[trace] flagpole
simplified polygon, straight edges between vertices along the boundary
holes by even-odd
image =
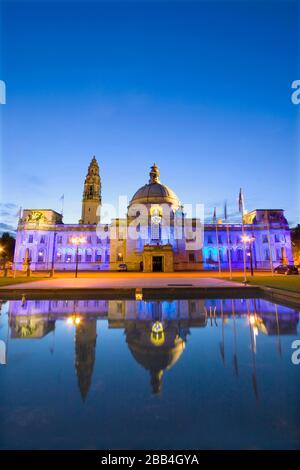
[[[267,233],[268,245],[270,256],[270,264],[271,272],[272,276],[274,276],[273,263],[273,257],[272,252],[271,241],[270,226],[267,212],[265,212],[265,218],[267,229]]]
[[[246,266],[246,243],[243,243],[243,255],[244,273],[244,283],[247,283]],[[242,239],[244,239],[245,235],[244,222],[243,213],[242,215]]]
[[[64,207],[64,193],[61,198],[62,207],[61,208],[61,214],[63,217]]]
[[[216,211],[216,207],[214,210],[214,216],[213,216],[215,223],[216,238],[216,242],[218,257],[218,267],[219,275],[221,272],[220,255],[219,248],[218,233],[217,222]]]
[[[239,197],[239,210],[241,214],[242,218],[242,241],[244,241],[245,234],[244,221],[244,201],[243,197],[242,188],[240,188]],[[246,243],[243,242],[243,252],[244,272],[244,281],[245,285],[247,283],[246,266]]]
[[[227,213],[227,203],[225,200],[224,209],[224,217],[226,226],[227,238],[227,243],[228,257],[230,276],[230,280],[232,280],[232,272],[231,255],[230,242],[229,227]]]

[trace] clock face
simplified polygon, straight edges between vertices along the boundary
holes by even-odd
[[[157,215],[153,215],[151,218],[151,222],[154,224],[160,224],[161,222],[161,217]]]

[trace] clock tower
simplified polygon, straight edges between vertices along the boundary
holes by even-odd
[[[88,171],[85,179],[82,203],[82,215],[79,224],[95,224],[99,223],[100,219],[101,193],[101,181],[99,173],[99,167],[96,159],[94,155],[88,168]]]

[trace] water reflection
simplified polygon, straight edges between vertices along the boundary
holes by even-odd
[[[149,372],[151,389],[155,395],[161,392],[164,373],[179,361],[184,351],[192,328],[212,328],[220,332],[219,350],[221,363],[225,366],[228,360],[227,356],[225,336],[225,326],[230,323],[232,342],[230,349],[230,359],[235,375],[239,377],[238,340],[237,322],[243,321],[249,329],[249,342],[243,346],[250,347],[252,360],[252,380],[255,397],[259,398],[256,371],[257,335],[276,335],[278,354],[282,353],[280,336],[297,334],[297,327],[299,320],[299,312],[287,307],[273,304],[263,299],[189,300],[156,301],[108,300],[23,300],[10,301],[9,314],[10,338],[15,339],[35,339],[42,338],[55,330],[56,322],[63,320],[75,327],[75,367],[80,393],[83,400],[87,397],[92,381],[96,353],[97,333],[97,321],[107,320],[109,328],[123,329],[127,345],[135,361]]]

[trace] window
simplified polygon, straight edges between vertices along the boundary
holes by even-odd
[[[117,260],[118,262],[122,262],[123,260],[123,254],[119,252],[117,254]]]
[[[160,224],[158,223],[151,223],[151,239],[153,240],[157,240],[157,242],[160,238]]]
[[[210,234],[207,238],[207,242],[208,244],[212,244],[213,242],[212,243],[212,238]]]
[[[66,263],[70,263],[72,260],[72,255],[70,253],[66,253],[65,257],[65,261]]]
[[[102,254],[100,250],[98,250],[97,249],[95,258],[96,262],[101,262]]]
[[[37,262],[39,263],[43,263],[44,261],[44,253],[43,251],[39,251],[38,254]]]
[[[275,234],[275,242],[280,242],[280,238],[278,234]]]
[[[103,243],[102,242],[101,238],[99,237],[96,238],[96,243],[99,244]]]
[[[262,239],[263,243],[268,243],[268,239],[267,235],[263,235]]]
[[[87,236],[87,243],[89,243],[90,245],[91,241],[91,236]]]
[[[218,235],[218,243],[221,244],[222,244],[222,236],[220,235]]]
[[[31,233],[28,238],[28,243],[33,243],[33,236]]]
[[[61,252],[57,252],[56,255],[56,260],[57,262],[61,262],[62,260],[62,253]]]
[[[243,250],[239,249],[238,251],[237,249],[237,261],[242,261],[243,259]]]
[[[265,255],[265,261],[269,261],[270,259],[270,254],[269,249],[265,249],[265,253],[264,251]]]
[[[45,237],[43,234],[40,238],[40,243],[43,244],[45,243]]]
[[[58,244],[62,244],[62,236],[60,235],[58,236],[57,237],[57,242]]]
[[[196,253],[189,253],[189,262],[194,263],[196,261],[195,254]]]
[[[92,254],[90,250],[88,250],[86,251],[85,260],[87,262],[92,262]]]

